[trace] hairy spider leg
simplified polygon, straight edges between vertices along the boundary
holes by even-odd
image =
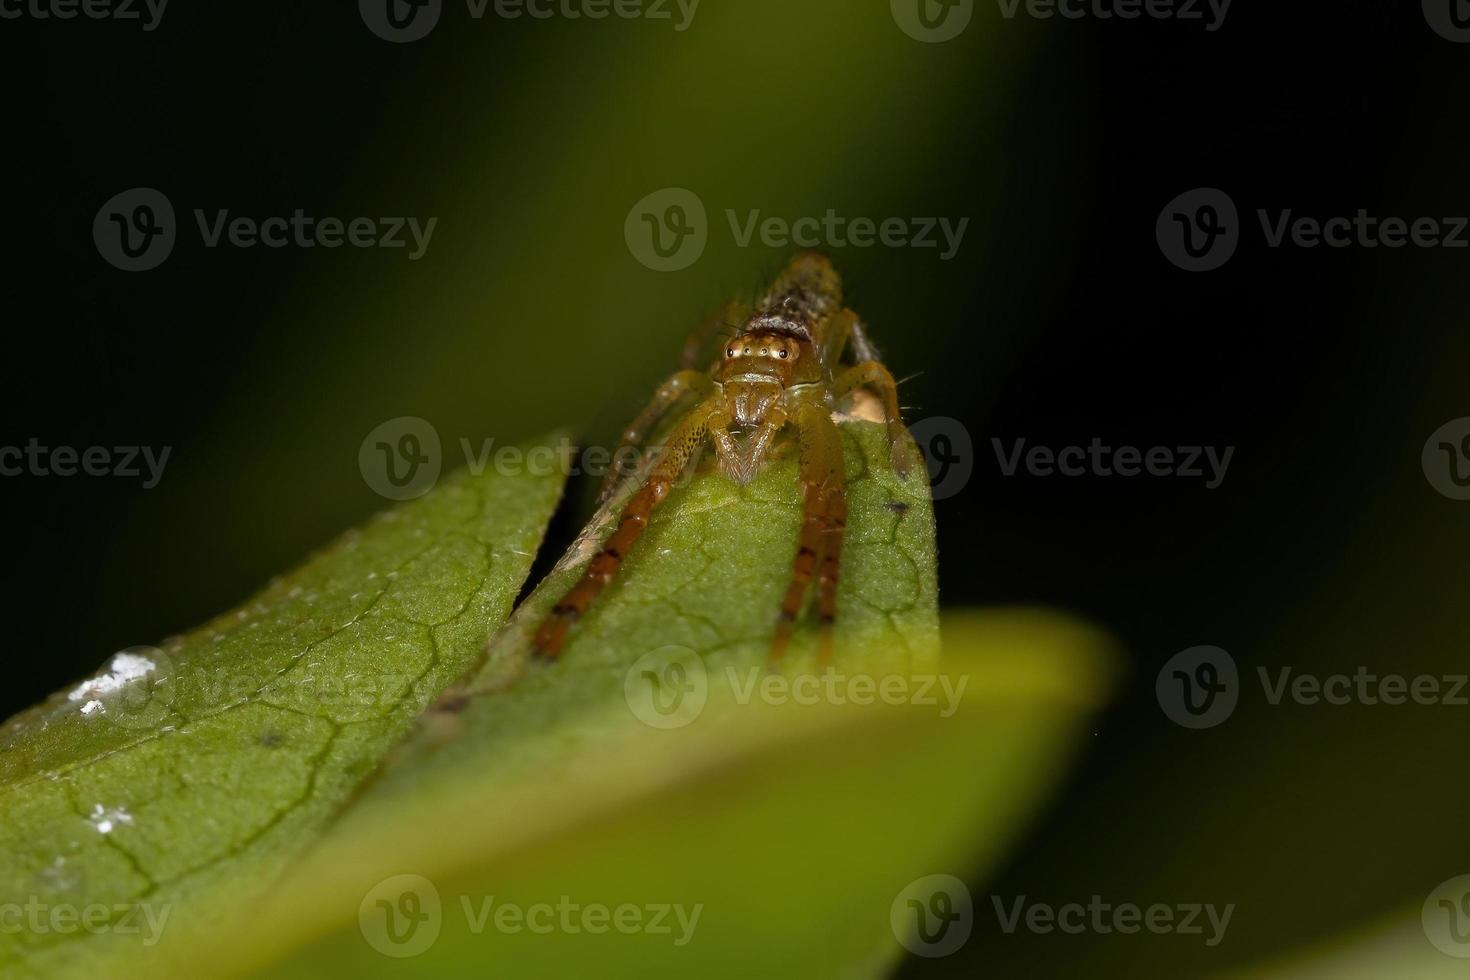
[[[838,463],[838,485],[827,497],[827,525],[823,533],[823,546],[817,584],[819,625],[819,664],[829,665],[832,659],[833,631],[836,615],[838,581],[847,517],[847,501],[840,457]]]
[[[639,413],[622,434],[613,455],[611,464],[601,486],[597,502],[599,507],[606,503],[629,476],[637,470],[636,456],[653,429],[671,408],[691,393],[703,395],[708,393],[712,383],[708,374],[692,369],[682,369],[672,375],[662,383],[647,406]]]
[[[723,399],[717,394],[703,402],[680,421],[666,442],[646,481],[625,505],[616,528],[589,564],[582,578],[553,608],[551,614],[538,630],[533,641],[534,654],[552,660],[560,653],[571,625],[587,611],[593,601],[618,573],[627,554],[646,529],[652,512],[667,496],[670,489],[713,428],[722,431],[730,424]]]
[[[861,319],[854,317],[851,334],[851,349],[856,364],[868,361],[881,361],[881,357],[876,346],[871,340]]]
[[[828,375],[828,382],[841,368],[841,358],[855,330],[859,328],[858,316],[851,310],[845,308],[822,320],[817,330],[816,346],[820,357]]]
[[[834,399],[840,399],[859,387],[866,386],[873,389],[882,401],[885,414],[891,463],[901,479],[906,479],[911,467],[911,458],[899,407],[896,382],[885,366],[877,361],[865,361],[848,368],[840,373],[832,383],[832,395]]]
[[[815,573],[820,569],[821,656],[826,663],[831,656],[831,629],[836,613],[836,588],[846,516],[845,481],[841,437],[824,402],[814,397],[801,406],[795,416],[800,441],[799,478],[803,488],[804,510],[790,584],[781,607],[769,658],[774,665],[784,656]]]
[[[698,369],[707,361],[706,350],[710,340],[723,328],[730,330],[737,330],[740,323],[744,322],[748,314],[747,305],[738,300],[731,300],[724,304],[720,309],[713,313],[687,335],[680,357],[680,367],[684,369]]]
[[[687,335],[680,357],[680,369],[663,382],[650,401],[622,434],[613,455],[609,470],[600,488],[597,503],[599,507],[606,503],[627,478],[637,469],[634,451],[640,449],[653,430],[671,409],[690,394],[707,395],[711,382],[709,371],[700,369],[705,350],[711,339],[723,329],[731,330],[748,315],[746,304],[732,299],[704,320]]]

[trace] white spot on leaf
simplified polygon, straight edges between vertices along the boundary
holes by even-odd
[[[109,834],[118,826],[124,824],[131,825],[133,821],[133,816],[121,807],[109,809],[100,804],[96,804],[88,819],[100,834]]]
[[[100,695],[105,695],[118,691],[131,682],[147,676],[158,667],[152,659],[132,653],[123,652],[113,655],[106,672],[82,683],[68,694],[69,701],[91,700]]]

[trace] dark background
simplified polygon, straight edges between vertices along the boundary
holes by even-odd
[[[1467,47],[1437,37],[1415,4],[1234,5],[1221,31],[1175,22],[1006,22],[985,2],[960,40],[930,47],[903,36],[884,11],[849,3],[810,15],[771,5],[760,16],[707,0],[692,27],[720,57],[688,58],[672,29],[630,23],[446,25],[418,44],[391,46],[368,34],[349,5],[178,6],[153,33],[113,23],[0,21],[10,201],[4,282],[6,351],[2,445],[171,445],[170,468],[152,491],[130,478],[3,478],[9,641],[0,716],[28,705],[130,644],[155,643],[226,608],[382,503],[355,468],[360,439],[384,419],[421,414],[445,434],[513,440],[565,423],[606,440],[671,365],[684,329],[728,292],[754,284],[783,254],[719,240],[691,271],[660,275],[637,264],[622,241],[622,218],[638,196],[668,185],[694,186],[711,207],[763,207],[771,214],[970,215],[964,247],[950,263],[927,250],[834,249],[852,292],[904,386],[910,418],[956,417],[975,441],[975,475],[963,494],[937,503],[945,606],[1026,602],[1075,611],[1117,634],[1130,674],[1066,786],[994,879],[977,887],[978,933],[962,955],[908,972],[1160,977],[1242,966],[1369,926],[1470,867],[1462,751],[1470,708],[1268,705],[1252,680],[1228,723],[1201,733],[1173,726],[1154,702],[1154,674],[1177,651],[1202,643],[1229,649],[1243,670],[1463,672],[1465,507],[1434,492],[1419,467],[1423,441],[1444,422],[1465,415],[1464,250],[1267,248],[1254,211],[1416,217],[1465,215]],[[185,221],[194,206],[243,214],[440,215],[440,227],[422,263],[371,251],[203,249],[190,230],[161,269],[127,275],[98,257],[90,223],[104,200],[133,185],[164,189]],[[1038,900],[1237,903],[1228,942],[1207,951],[1196,937],[999,935],[985,894]],[[1099,437],[1112,445],[1237,447],[1226,480],[1002,477],[990,438],[1063,447]],[[1242,212],[1243,244],[1222,270],[1190,275],[1164,260],[1153,231],[1165,202],[1198,185],[1226,189]],[[852,80],[811,80],[836,65]],[[612,85],[636,61],[643,75]]]

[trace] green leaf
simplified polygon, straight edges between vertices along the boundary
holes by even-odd
[[[146,954],[159,929],[169,938],[211,928],[232,911],[252,905],[316,836],[431,700],[469,665],[510,611],[562,489],[559,473],[502,475],[452,475],[425,497],[380,514],[241,606],[187,635],[116,655],[98,674],[11,720],[0,731],[0,907],[21,905],[24,929],[0,921],[0,967],[8,976],[127,972],[116,965]]]
[[[687,726],[666,731],[636,722],[625,704],[623,728],[567,722],[534,734],[547,741],[534,764],[510,775],[487,745],[480,758],[493,775],[468,766],[474,753],[464,750],[457,780],[424,775],[412,793],[372,794],[257,915],[244,918],[219,942],[174,965],[179,977],[222,962],[243,973],[302,978],[419,976],[620,977],[872,976],[884,972],[903,952],[903,893],[917,880],[940,874],[974,881],[994,866],[1061,773],[1108,681],[1100,636],[1058,616],[1010,611],[947,620],[943,677],[962,694],[958,711],[914,697],[899,704],[777,703],[757,698],[747,705],[717,693],[712,673],[708,704]],[[693,929],[594,933],[585,910],[648,909],[681,907]],[[492,918],[506,906],[537,918],[536,908],[576,907],[544,933]],[[381,905],[427,915],[420,932],[395,921],[407,946],[394,943]],[[459,741],[475,739],[467,722]]]
[[[992,862],[1060,770],[1081,719],[1106,685],[1098,635],[1069,622],[1028,613],[958,620],[949,631],[950,664],[942,681],[936,665],[938,641],[932,513],[921,473],[902,483],[886,465],[887,449],[879,426],[846,423],[851,500],[834,672],[815,674],[811,633],[802,635],[779,676],[766,665],[774,615],[789,577],[801,507],[794,459],[779,460],[746,489],[702,474],[670,495],[616,580],[578,625],[560,661],[546,666],[528,662],[528,637],[612,525],[614,507],[598,515],[562,563],[511,618],[469,680],[436,707],[332,833],[270,898],[204,944],[173,948],[149,966],[154,975],[193,976],[204,970],[277,976],[382,975],[658,976],[832,973],[838,965],[869,974],[902,952],[888,917],[896,894],[917,876],[941,872],[962,875]],[[556,930],[554,935],[470,929],[488,901],[528,908],[564,897],[580,906],[680,904],[704,909],[690,941],[676,945],[668,935]],[[406,901],[399,884],[425,880],[438,900],[437,938],[411,960],[392,957],[385,910]],[[651,701],[678,688],[688,697],[666,716]],[[875,694],[888,679],[902,691],[891,705]]]
[[[1418,908],[1383,917],[1367,926],[1348,931],[1304,950],[1297,948],[1280,957],[1238,971],[1234,976],[1264,980],[1375,980],[1384,976],[1411,980],[1450,980],[1466,976],[1466,959],[1470,954],[1470,945],[1463,937],[1463,904],[1470,893],[1470,876],[1457,876],[1436,887]]]
[[[25,966],[37,974],[96,967],[149,976],[390,974],[556,976],[575,970],[622,975],[874,972],[895,961],[905,934],[889,921],[898,894],[920,876],[981,872],[995,860],[1057,775],[1107,680],[1100,636],[1044,614],[963,616],[946,628],[946,668],[940,674],[933,517],[921,472],[903,482],[891,471],[880,426],[846,422],[850,495],[835,667],[817,672],[810,628],[800,634],[779,674],[766,667],[774,615],[790,576],[801,506],[794,454],[778,459],[748,488],[702,473],[674,491],[556,664],[531,663],[527,638],[615,519],[609,507],[487,646],[482,641],[514,591],[463,590],[474,544],[514,528],[528,554],[556,491],[497,481],[455,483],[346,542],[299,574],[315,582],[316,603],[278,620],[270,610],[306,598],[304,579],[276,584],[239,620],[228,618],[165,650],[174,664],[255,663],[340,673],[398,667],[410,645],[376,618],[435,624],[441,662],[471,669],[364,785],[362,779],[450,670],[435,671],[383,722],[260,695],[205,717],[182,692],[162,699],[175,730],[102,741],[67,693],[23,719],[11,740],[6,817],[12,895],[46,875],[72,839],[87,845],[55,870],[86,869],[87,894],[169,904],[175,917],[154,947],[117,934],[27,949]],[[700,915],[677,945],[668,934],[558,928],[555,935],[470,928],[487,901],[533,909],[565,897],[580,907],[675,906]],[[441,900],[438,938],[409,961],[386,934],[386,909],[404,909],[403,874],[430,881]],[[381,576],[400,570],[379,602],[318,621],[307,612],[329,594],[339,603],[362,591],[364,553]],[[161,703],[155,696],[118,707],[143,718]],[[404,564],[419,546],[441,549],[430,562]],[[109,833],[87,818],[99,802]],[[545,504],[529,518],[523,492]],[[326,638],[350,628],[353,643]]]

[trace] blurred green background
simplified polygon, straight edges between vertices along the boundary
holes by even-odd
[[[1470,870],[1460,763],[1470,708],[1268,705],[1254,671],[1463,673],[1466,635],[1457,572],[1469,540],[1464,505],[1435,493],[1419,467],[1423,440],[1466,409],[1461,251],[1268,248],[1254,227],[1224,270],[1190,276],[1163,260],[1152,229],[1165,202],[1196,185],[1225,188],[1250,226],[1256,209],[1414,217],[1465,214],[1464,50],[1429,31],[1419,11],[1345,2],[1327,11],[1236,8],[1218,32],[1185,22],[1009,19],[985,3],[957,39],[925,44],[900,31],[887,3],[705,0],[685,32],[668,21],[473,18],[452,2],[428,38],[400,46],[375,38],[349,4],[177,7],[153,33],[111,22],[6,21],[0,71],[16,95],[6,164],[14,194],[4,287],[10,321],[4,444],[173,446],[168,470],[155,490],[124,479],[5,478],[5,527],[13,571],[8,709],[19,709],[128,645],[153,642],[222,610],[332,535],[382,506],[356,465],[363,436],[397,415],[428,418],[454,462],[460,438],[505,444],[565,423],[605,443],[672,367],[685,331],[724,298],[752,290],[790,251],[736,243],[724,215],[969,218],[960,253],[880,247],[831,249],[896,376],[912,419],[952,417],[972,436],[974,476],[962,493],[937,504],[944,605],[1042,603],[1085,615],[1121,637],[1132,674],[1070,782],[993,880],[975,882],[977,934],[953,957],[903,967],[923,975],[1181,976],[1250,969],[1305,948],[1330,947],[1416,909],[1439,882]],[[193,208],[243,215],[435,216],[439,223],[423,260],[381,249],[204,249],[192,224]],[[1188,480],[1003,477],[990,439],[1036,443],[1236,446],[1230,473],[1217,491]],[[1236,903],[1227,941],[1211,949],[1189,936],[1004,934],[990,913],[989,894],[1047,902]],[[159,270],[127,275],[102,262],[88,232],[102,201],[135,185],[164,190],[183,220],[180,245]],[[1250,680],[1231,720],[1205,732],[1175,727],[1154,702],[1154,675],[1172,654],[1200,643],[1227,648]],[[710,214],[709,247],[690,268],[665,274],[642,266],[623,238],[632,205],[666,186],[694,190]]]

